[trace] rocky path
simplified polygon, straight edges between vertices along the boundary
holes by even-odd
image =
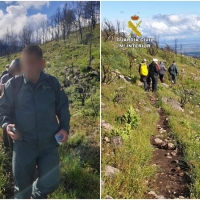
[[[151,164],[158,168],[158,169],[153,179],[149,183],[149,187],[155,189],[148,193],[147,198],[156,199],[166,199],[180,198],[178,199],[190,198],[190,193],[189,184],[191,184],[191,180],[189,175],[190,173],[190,168],[188,164],[184,160],[184,155],[179,143],[174,137],[171,131],[168,123],[169,121],[168,117],[165,113],[161,108],[157,108],[160,118],[160,119],[157,125],[157,129],[158,133],[152,136],[150,142],[155,147],[155,151],[153,152],[153,156]],[[152,105],[156,107],[157,96],[149,95],[150,100]]]

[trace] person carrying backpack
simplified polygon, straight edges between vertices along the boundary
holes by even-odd
[[[174,60],[173,63],[169,68],[168,71],[171,76],[172,82],[174,84],[176,84],[176,79],[179,72],[178,71],[178,67],[177,69],[176,63]]]
[[[159,76],[161,83],[164,83],[164,78],[165,72],[167,69],[162,61],[160,63],[160,67]]]
[[[56,190],[59,185],[60,180],[59,165],[58,143],[55,138],[56,133],[60,136],[59,142],[66,142],[68,138],[70,117],[68,98],[63,89],[56,78],[44,73],[45,62],[41,48],[36,45],[29,45],[22,50],[21,61],[22,75],[10,79],[5,85],[4,92],[0,100],[0,124],[3,129],[7,130],[8,135],[13,139],[13,150],[12,167],[15,186],[14,189],[14,198],[27,199],[34,198],[32,199],[44,198],[49,194]],[[40,176],[34,181],[34,173],[36,168],[36,164]]]
[[[157,90],[157,86],[158,78],[160,67],[158,64],[158,60],[157,59],[153,59],[152,63],[149,66],[149,72],[147,80],[148,88],[150,88],[151,80],[152,82],[152,92],[156,92]]]
[[[6,70],[2,72],[1,77],[0,75],[0,80],[6,73],[7,75],[8,71],[10,65],[8,63],[6,66]]]
[[[147,79],[148,73],[148,67],[146,63],[146,59],[142,59],[144,60],[140,63],[139,67],[139,71],[141,78],[140,79],[144,84],[144,90],[147,91],[148,91]]]
[[[12,78],[14,76],[19,74],[20,72],[20,63],[19,59],[14,59],[9,66],[8,73],[3,76],[0,81],[1,94],[3,94],[4,86],[8,80]],[[3,131],[3,147],[5,151],[5,153],[10,149],[8,148],[12,149],[12,144],[13,144],[12,140],[8,135],[5,129]]]

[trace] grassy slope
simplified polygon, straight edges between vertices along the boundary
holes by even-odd
[[[70,103],[71,121],[70,125],[71,127],[71,133],[68,142],[60,146],[59,149],[61,160],[61,185],[54,193],[50,195],[50,198],[99,198],[100,185],[99,174],[100,159],[99,134],[99,116],[94,116],[94,112],[91,108],[91,97],[92,97],[95,106],[99,113],[99,81],[95,79],[87,83],[92,87],[96,87],[90,98],[86,98],[85,106],[81,106],[81,102],[77,97],[77,93],[75,90],[76,85],[72,83],[70,86],[65,88],[65,90],[68,95]],[[57,77],[62,86],[66,79],[65,74],[65,68],[73,64],[76,70],[79,69],[84,76],[84,69],[88,66],[89,52],[89,44],[82,44],[77,41],[77,34],[73,33],[67,41],[65,46],[63,41],[54,41],[41,45],[47,65],[46,68],[46,72]],[[93,33],[94,36],[92,42],[92,54],[94,58],[92,65],[93,68],[99,71],[100,55],[99,56],[100,50],[99,39],[100,31],[98,24]],[[3,197],[3,192],[6,179],[1,168],[0,169],[0,197]],[[0,63],[1,71],[3,71],[5,66],[8,62],[6,57],[0,57]],[[11,60],[15,57],[20,57],[20,53],[11,56]],[[84,29],[84,37],[88,33],[88,29]],[[0,162],[3,162],[4,157],[0,154]]]
[[[143,88],[138,86],[139,79],[138,68],[139,62],[145,57],[149,63],[153,57],[149,55],[145,49],[119,49],[118,44],[112,41],[102,42],[102,63],[105,67],[109,66],[111,70],[117,69],[124,75],[130,75],[129,64],[127,53],[131,51],[134,56],[138,59],[133,65],[131,75],[138,81],[131,83],[125,83],[122,79],[117,79],[110,84],[102,84],[102,101],[105,105],[102,110],[102,119],[114,126],[114,128],[124,128],[124,124],[118,123],[115,119],[127,112],[129,106],[132,106],[140,117],[140,125],[135,129],[131,130],[130,137],[124,139],[124,146],[114,151],[112,147],[103,142],[102,161],[102,167],[104,184],[103,197],[107,194],[115,198],[144,198],[146,193],[149,189],[146,185],[146,180],[150,179],[156,169],[148,163],[151,159],[153,150],[149,141],[151,135],[156,133],[156,123],[158,120],[158,116],[154,107],[151,106],[147,95],[143,90]],[[195,135],[200,135],[199,129],[200,123],[200,110],[199,106],[200,100],[199,96],[194,95],[186,105],[184,113],[175,110],[159,101],[159,104],[162,106],[169,116],[171,129],[183,145],[186,159],[196,167],[192,168],[194,176],[194,185],[192,188],[192,197],[196,198],[200,196],[200,181],[199,158],[200,154],[199,141],[196,140]],[[158,53],[155,57],[163,61],[167,62],[167,67],[175,59],[180,72],[177,85],[172,86],[166,75],[166,83],[170,85],[168,89],[164,87],[159,83],[159,97],[165,96],[179,100],[180,96],[178,92],[183,90],[181,90],[180,84],[184,84],[185,89],[191,89],[200,95],[200,83],[192,78],[194,74],[200,78],[200,60],[196,60],[196,66],[191,64],[192,58],[177,56],[172,53],[166,56],[160,49]],[[104,170],[106,165],[110,165],[119,169],[121,171],[113,178],[105,177]],[[121,96],[121,100],[116,104],[113,100],[116,95]],[[113,132],[102,131],[103,136],[112,136]],[[146,112],[149,110],[144,107],[150,108],[153,112]],[[181,69],[184,69],[185,73],[181,73]],[[191,111],[195,112],[191,116],[190,111]],[[119,90],[119,86],[124,88]],[[124,135],[119,132],[122,136]]]

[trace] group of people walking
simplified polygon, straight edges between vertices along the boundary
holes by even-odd
[[[164,84],[164,76],[166,71],[168,70],[169,74],[170,74],[172,83],[175,84],[176,84],[176,78],[178,74],[178,69],[176,65],[176,63],[174,60],[173,62],[169,68],[167,69],[162,61],[161,60],[159,64],[158,61],[158,59],[153,59],[153,61],[148,65],[147,66],[147,61],[145,58],[139,65],[139,71],[140,77],[141,75],[140,81],[144,83],[144,90],[149,92],[151,83],[152,81],[152,92],[156,92],[158,88],[158,76],[162,84],[163,82]]]

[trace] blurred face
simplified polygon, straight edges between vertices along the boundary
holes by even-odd
[[[40,74],[40,72],[44,69],[45,65],[45,60],[37,55],[33,53],[32,54],[24,52],[23,52],[21,57],[21,61],[22,67],[21,65],[22,72],[28,80],[34,80],[38,78]]]

